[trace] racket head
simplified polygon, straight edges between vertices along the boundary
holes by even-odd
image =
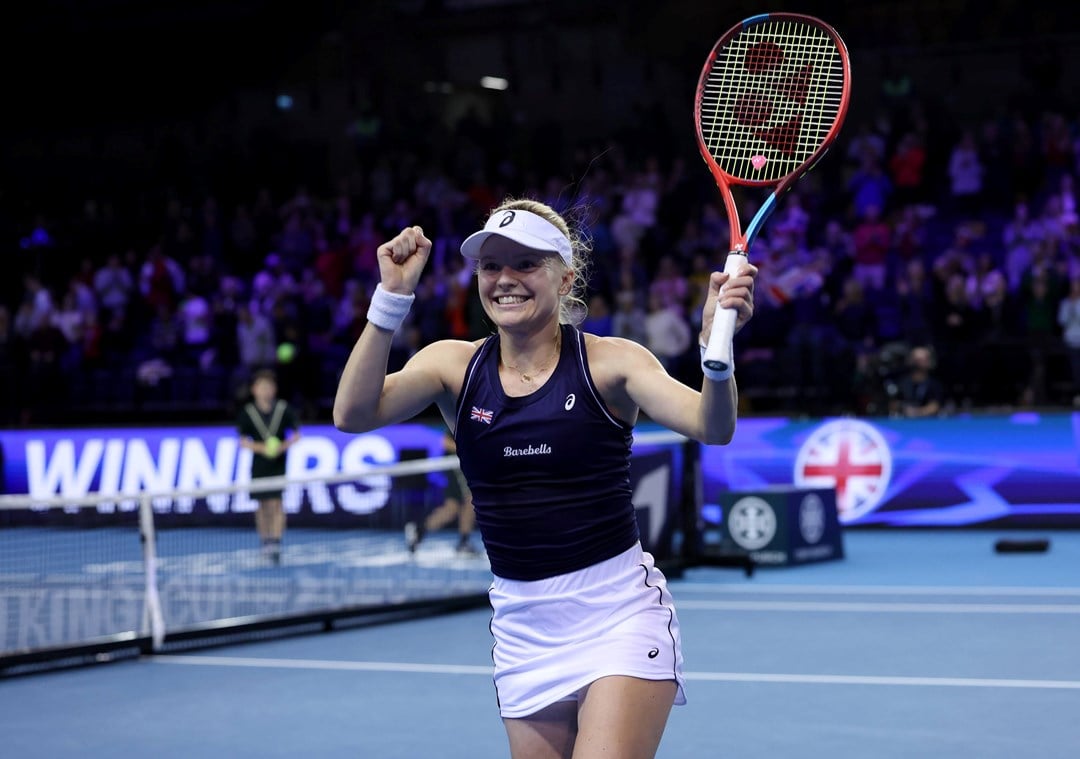
[[[778,196],[817,163],[837,137],[847,112],[850,95],[850,61],[845,43],[831,26],[812,16],[789,13],[771,13],[750,17],[730,29],[717,41],[706,60],[698,84],[694,110],[699,150],[719,185],[774,186]]]

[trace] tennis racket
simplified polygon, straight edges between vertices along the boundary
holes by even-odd
[[[814,17],[788,13],[751,16],[725,33],[714,46],[707,59],[698,84],[694,109],[699,149],[722,194],[730,226],[730,246],[723,271],[733,276],[747,259],[750,246],[783,195],[821,159],[838,134],[847,110],[850,93],[850,64],[846,46],[835,30]],[[738,313],[734,309],[717,307],[703,361],[704,368],[724,372],[732,365],[732,342]],[[743,232],[731,187],[736,185],[774,188]]]

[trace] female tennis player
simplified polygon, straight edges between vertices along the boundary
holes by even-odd
[[[674,380],[646,348],[629,340],[582,333],[570,322],[583,293],[588,245],[553,208],[530,199],[510,199],[492,212],[483,229],[466,238],[460,252],[476,262],[480,300],[497,332],[479,341],[439,340],[419,350],[399,372],[385,373],[392,335],[406,316],[432,244],[420,227],[409,227],[377,249],[380,275],[365,327],[345,365],[332,412],[338,429],[360,432],[403,421],[436,404],[456,440],[461,467],[473,496],[478,527],[495,576],[491,588],[494,676],[497,699],[514,759],[613,757],[632,759],[655,757],[672,705],[685,703],[679,625],[665,579],[641,544],[631,498],[629,467],[632,429],[640,414],[704,444],[727,444],[736,427],[737,391],[730,367],[722,376],[708,370],[700,391]],[[737,328],[752,318],[755,267],[747,263],[733,274],[711,274],[701,334],[708,337],[716,303],[738,310]]]

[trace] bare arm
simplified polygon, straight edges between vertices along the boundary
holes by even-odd
[[[734,377],[723,381],[704,380],[700,391],[687,386],[670,376],[655,357],[644,347],[630,341],[614,338],[596,339],[589,353],[590,367],[596,362],[594,373],[613,411],[623,420],[634,421],[639,409],[654,421],[672,430],[705,444],[728,444],[733,437],[737,420],[738,394]],[[753,282],[757,272],[755,267],[747,265],[729,282],[726,274],[717,271],[711,275],[703,316],[702,335],[709,335],[717,301],[738,311],[736,328],[740,329],[753,315]]]
[[[387,376],[387,366],[394,330],[381,328],[369,322],[354,346],[339,381],[333,409],[333,420],[336,427],[344,431],[361,432],[405,420],[419,413],[445,393],[444,366],[440,366],[439,358],[446,349],[437,343],[418,352],[401,371]],[[398,295],[413,295],[432,246],[420,227],[410,227],[379,247],[377,255],[380,271],[382,289]]]

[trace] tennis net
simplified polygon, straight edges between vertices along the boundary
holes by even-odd
[[[461,551],[456,521],[428,534],[413,551],[405,541],[405,524],[420,522],[443,503],[451,481],[458,472],[458,458],[402,449],[396,463],[364,466],[347,473],[263,479],[213,488],[89,494],[78,498],[0,495],[0,674],[50,666],[59,661],[99,660],[281,633],[326,630],[337,626],[486,605],[491,571],[477,535],[472,538],[473,551]],[[635,499],[644,542],[661,558],[670,553],[682,509],[684,438],[667,433],[639,434],[632,463]],[[279,560],[267,556],[255,528],[256,493],[280,490],[288,518]]]

